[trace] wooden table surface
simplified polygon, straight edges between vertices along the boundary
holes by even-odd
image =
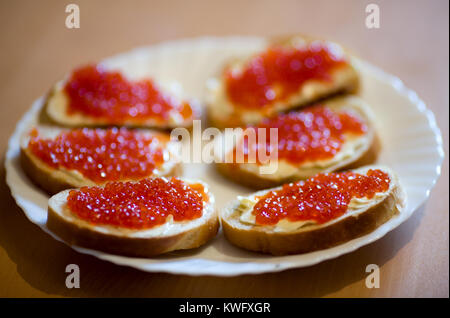
[[[449,52],[448,45],[449,5],[447,0],[419,1],[249,1],[243,0],[211,1],[75,1],[0,1],[0,8],[0,94],[3,102],[0,107],[0,148],[4,159],[8,139],[18,121],[34,99],[42,94],[57,80],[77,65],[92,61],[138,46],[169,40],[207,35],[274,35],[297,32],[311,34],[339,41],[367,60],[398,76],[421,96],[436,115],[448,155],[449,125]],[[401,226],[380,240],[347,255],[307,268],[262,275],[249,275],[230,278],[198,277],[146,273],[101,261],[93,257],[80,254],[53,239],[27,220],[10,195],[2,169],[0,180],[0,297],[88,297],[107,296],[158,297],[252,297],[298,297],[302,296],[349,297],[449,297],[449,165],[446,157],[441,176],[426,204]],[[65,28],[65,5],[70,2],[78,4],[81,12],[80,30]],[[81,289],[65,288],[65,266],[71,263],[79,264],[81,272]],[[380,6],[380,29],[365,28],[365,6],[371,2]],[[379,290],[365,287],[366,264],[379,264],[381,277]]]

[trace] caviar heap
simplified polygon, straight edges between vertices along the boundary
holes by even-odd
[[[124,77],[120,72],[114,71],[107,71],[99,65],[89,65],[75,70],[65,85],[64,90],[69,100],[69,104],[67,110],[69,114],[79,113],[96,118],[108,120],[111,123],[122,124],[128,120],[133,120],[133,122],[144,122],[148,120],[153,120],[157,122],[165,122],[172,117],[180,117],[184,120],[192,118],[193,112],[189,103],[180,101],[172,96],[160,90],[151,79],[146,79],[132,82]]]
[[[103,187],[84,187],[78,190],[71,190],[67,199],[67,207],[80,218],[91,223],[99,225],[109,225],[132,229],[149,229],[166,222],[167,217],[171,215],[176,222],[191,220],[201,217],[206,200],[205,190],[201,184],[190,185],[179,179],[175,178],[168,180],[164,178],[150,178],[135,182],[109,182]]]
[[[227,95],[231,102],[239,107],[250,109],[257,109],[267,107],[277,102],[284,101],[299,91],[304,83],[309,80],[324,81],[328,81],[332,80],[332,73],[336,68],[349,64],[346,60],[338,54],[328,45],[320,43],[314,43],[301,48],[276,46],[270,47],[265,51],[254,57],[249,60],[242,69],[227,69],[225,72],[225,84]]]
[[[348,112],[343,111],[339,112],[317,105],[301,111],[294,111],[287,114],[282,114],[270,119],[266,119],[256,126],[246,127],[254,130],[256,138],[252,140],[248,138],[244,138],[235,149],[235,155],[237,155],[237,151],[241,151],[244,159],[248,158],[251,154],[256,159],[259,147],[264,147],[265,152],[269,153],[271,148],[270,128],[277,128],[278,132],[278,159],[284,159],[294,164],[300,164],[309,161],[323,160],[333,158],[342,148],[343,144],[346,140],[346,136],[350,134],[356,136],[364,134],[367,130],[367,125],[363,120]],[[265,135],[265,143],[260,141],[259,133],[262,132],[260,128],[264,129]]]
[[[281,219],[286,219],[293,222],[310,220],[322,224],[339,217],[345,213],[352,198],[373,198],[376,193],[387,191],[389,189],[390,179],[388,174],[378,169],[374,170],[369,170],[365,175],[351,172],[319,174],[307,180],[284,185],[280,190],[272,191],[261,197],[254,207],[252,213],[255,216],[257,224],[266,225],[273,225],[278,223]]]
[[[125,180],[135,180],[152,175],[164,162],[164,142],[155,135],[146,134],[131,130],[114,128],[105,130],[83,128],[60,133],[56,138],[42,138],[36,129],[32,130],[28,147],[35,156],[53,168],[63,168],[80,172],[83,176],[93,181],[98,182]]]

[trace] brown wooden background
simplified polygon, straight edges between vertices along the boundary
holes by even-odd
[[[448,0],[416,1],[316,1],[248,1],[244,0],[206,1],[99,1],[14,1],[0,0],[0,97],[0,147],[3,159],[9,137],[18,121],[34,99],[44,93],[52,84],[75,66],[100,59],[133,47],[168,40],[206,35],[272,35],[300,32],[321,36],[341,42],[369,61],[398,76],[421,96],[435,113],[444,137],[446,154],[448,154],[449,108],[449,13]],[[441,177],[432,193],[430,200],[405,223],[382,239],[351,254],[307,268],[256,276],[250,275],[231,278],[197,277],[147,273],[106,263],[89,256],[79,254],[53,239],[29,222],[14,202],[5,183],[3,168],[0,177],[0,296],[16,297],[99,296],[167,297],[222,296],[258,296],[287,297],[310,296],[360,297],[449,296],[449,168],[447,156]],[[65,287],[65,266],[70,263],[79,264],[81,271],[81,289],[71,291]],[[81,13],[81,28],[76,30],[65,29],[65,5],[69,3],[79,4]],[[381,11],[381,28],[368,30],[365,26],[365,7],[370,2],[379,4]],[[367,289],[364,284],[366,265],[371,263],[381,265],[381,289]]]

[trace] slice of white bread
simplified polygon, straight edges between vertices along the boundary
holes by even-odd
[[[257,201],[253,198],[264,195],[270,191],[279,189],[282,187],[257,192],[246,197],[239,197],[224,208],[220,213],[221,222],[225,236],[229,242],[239,247],[249,250],[277,255],[296,254],[305,253],[328,248],[341,244],[371,232],[387,221],[401,212],[405,204],[406,198],[397,176],[388,167],[374,166],[367,166],[353,171],[364,175],[370,169],[379,169],[389,174],[391,182],[388,190],[382,193],[378,193],[371,199],[356,200],[354,204],[350,204],[347,212],[337,218],[322,224],[307,222],[293,223],[283,219],[274,225],[261,225],[248,223],[242,216],[245,212],[250,213]]]
[[[207,185],[199,181],[193,181],[183,180],[191,184],[203,184],[208,200],[204,204],[203,212],[201,217],[188,221],[176,222],[169,216],[166,223],[149,229],[138,230],[108,225],[95,225],[80,218],[67,207],[67,200],[70,190],[66,190],[55,195],[49,199],[47,225],[50,230],[70,245],[78,246],[102,251],[114,254],[136,257],[150,257],[176,250],[196,248],[204,244],[216,236],[219,226],[218,216],[214,206],[214,196],[208,191]]]
[[[256,189],[263,189],[298,180],[307,178],[321,172],[331,172],[340,170],[353,168],[374,163],[380,148],[380,144],[375,131],[375,117],[369,105],[358,96],[348,95],[326,100],[318,105],[312,107],[323,106],[337,112],[346,112],[358,118],[367,125],[367,130],[365,134],[358,136],[349,136],[343,145],[341,150],[332,158],[324,160],[306,161],[297,165],[282,158],[278,160],[278,165],[277,169],[274,173],[266,174],[261,173],[261,166],[256,163],[232,163],[232,160],[217,163],[216,166],[219,172],[226,177],[243,185]],[[235,144],[225,145],[225,151],[229,156],[232,155],[232,150]],[[295,110],[300,112],[303,110]]]
[[[100,185],[101,183],[96,182],[82,175],[79,171],[66,169],[63,167],[56,169],[50,166],[36,156],[32,152],[28,147],[30,139],[30,132],[26,132],[21,139],[21,145],[20,160],[22,168],[30,179],[41,188],[50,194],[54,194],[66,189],[87,186]],[[167,160],[154,172],[154,176],[176,176],[182,174],[182,165],[179,159],[180,148],[178,142],[174,141],[169,141],[168,137],[164,134],[159,132],[144,130],[138,130],[137,132],[148,135],[161,136],[162,144],[165,148],[164,150],[167,154]],[[43,126],[37,126],[38,134],[44,138],[56,138],[60,133],[69,131],[71,130],[62,128]],[[120,180],[124,182],[129,180]]]
[[[168,120],[164,122],[150,118],[145,120],[129,118],[113,120],[106,118],[95,117],[89,116],[80,112],[72,113],[68,114],[69,99],[64,89],[67,79],[56,83],[47,96],[45,107],[45,112],[48,118],[53,122],[59,125],[70,127],[88,127],[119,126],[136,127],[162,129],[169,129],[179,127],[191,127],[193,120],[201,116],[201,107],[197,100],[192,99],[188,100],[193,112],[192,118],[184,118],[176,112],[170,115]],[[172,98],[180,100],[182,99],[177,89],[169,92],[172,96]]]
[[[229,127],[234,127],[257,123],[266,117],[271,117],[281,112],[296,108],[305,106],[327,97],[340,93],[356,93],[359,88],[359,76],[355,68],[352,66],[350,58],[338,44],[323,40],[315,39],[301,35],[296,35],[290,37],[273,39],[268,41],[268,46],[275,45],[279,45],[291,47],[302,47],[310,44],[314,42],[319,42],[324,44],[333,48],[333,52],[347,56],[348,65],[334,69],[330,74],[330,81],[324,81],[310,80],[306,82],[300,87],[298,92],[294,94],[285,101],[275,103],[268,108],[261,111],[260,109],[248,109],[234,105],[227,95],[224,79],[223,72],[218,77],[210,79],[207,83],[208,94],[207,97],[207,114],[210,125],[221,129]],[[225,70],[230,69],[241,69],[252,56],[239,59],[235,59],[225,66]]]

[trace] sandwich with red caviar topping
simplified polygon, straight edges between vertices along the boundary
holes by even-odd
[[[103,186],[85,187],[74,190],[66,190],[53,196],[49,200],[47,225],[50,230],[69,244],[102,251],[114,254],[137,257],[150,257],[176,250],[197,248],[210,240],[217,234],[219,226],[218,216],[214,208],[214,197],[209,191],[207,185],[199,181],[192,181],[173,177],[169,179],[162,177],[145,179],[135,182],[110,182]]]
[[[181,174],[182,168],[179,158],[180,151],[179,142],[170,140],[169,134],[146,130],[133,130],[125,128],[115,128],[103,129],[97,128],[65,129],[43,126],[33,128],[22,137],[20,158],[23,169],[33,182],[51,194],[67,189],[85,186],[102,185],[109,181],[124,181],[137,180],[153,176],[171,176]]]
[[[193,120],[200,117],[200,105],[194,100],[184,100],[178,90],[169,91],[164,89],[154,80],[150,78],[140,78],[136,80],[129,79],[124,73],[117,70],[110,70],[101,64],[96,65],[88,65],[74,70],[67,79],[58,82],[50,92],[46,102],[46,113],[51,120],[61,125],[68,126],[124,126],[167,129],[178,127],[191,127]]]
[[[228,241],[237,246],[248,250],[278,255],[306,253],[332,247],[346,242],[369,233],[400,213],[405,205],[405,196],[396,174],[386,167],[376,166],[368,166],[347,172],[319,174],[305,181],[299,181],[268,190],[260,191],[245,197],[239,197],[220,212],[220,216],[224,234]]]
[[[321,172],[330,172],[372,164],[375,160],[379,151],[380,144],[376,136],[374,124],[374,116],[369,106],[359,97],[350,95],[343,97],[337,97],[312,106],[282,114],[264,120],[259,124],[247,126],[234,140],[230,138],[223,138],[224,157],[218,159],[217,168],[224,176],[241,184],[256,189],[263,189],[273,187],[290,182],[305,179]],[[276,138],[270,136],[276,132]],[[268,155],[260,159],[261,154]],[[270,171],[270,166],[274,168]]]
[[[263,119],[295,108],[302,107],[335,94],[344,93],[356,93],[359,87],[359,77],[348,56],[340,46],[332,42],[312,39],[304,36],[294,36],[269,42],[265,50],[249,57],[238,59],[226,65],[220,76],[208,81],[208,117],[212,125],[219,128],[234,127],[258,123]]]

